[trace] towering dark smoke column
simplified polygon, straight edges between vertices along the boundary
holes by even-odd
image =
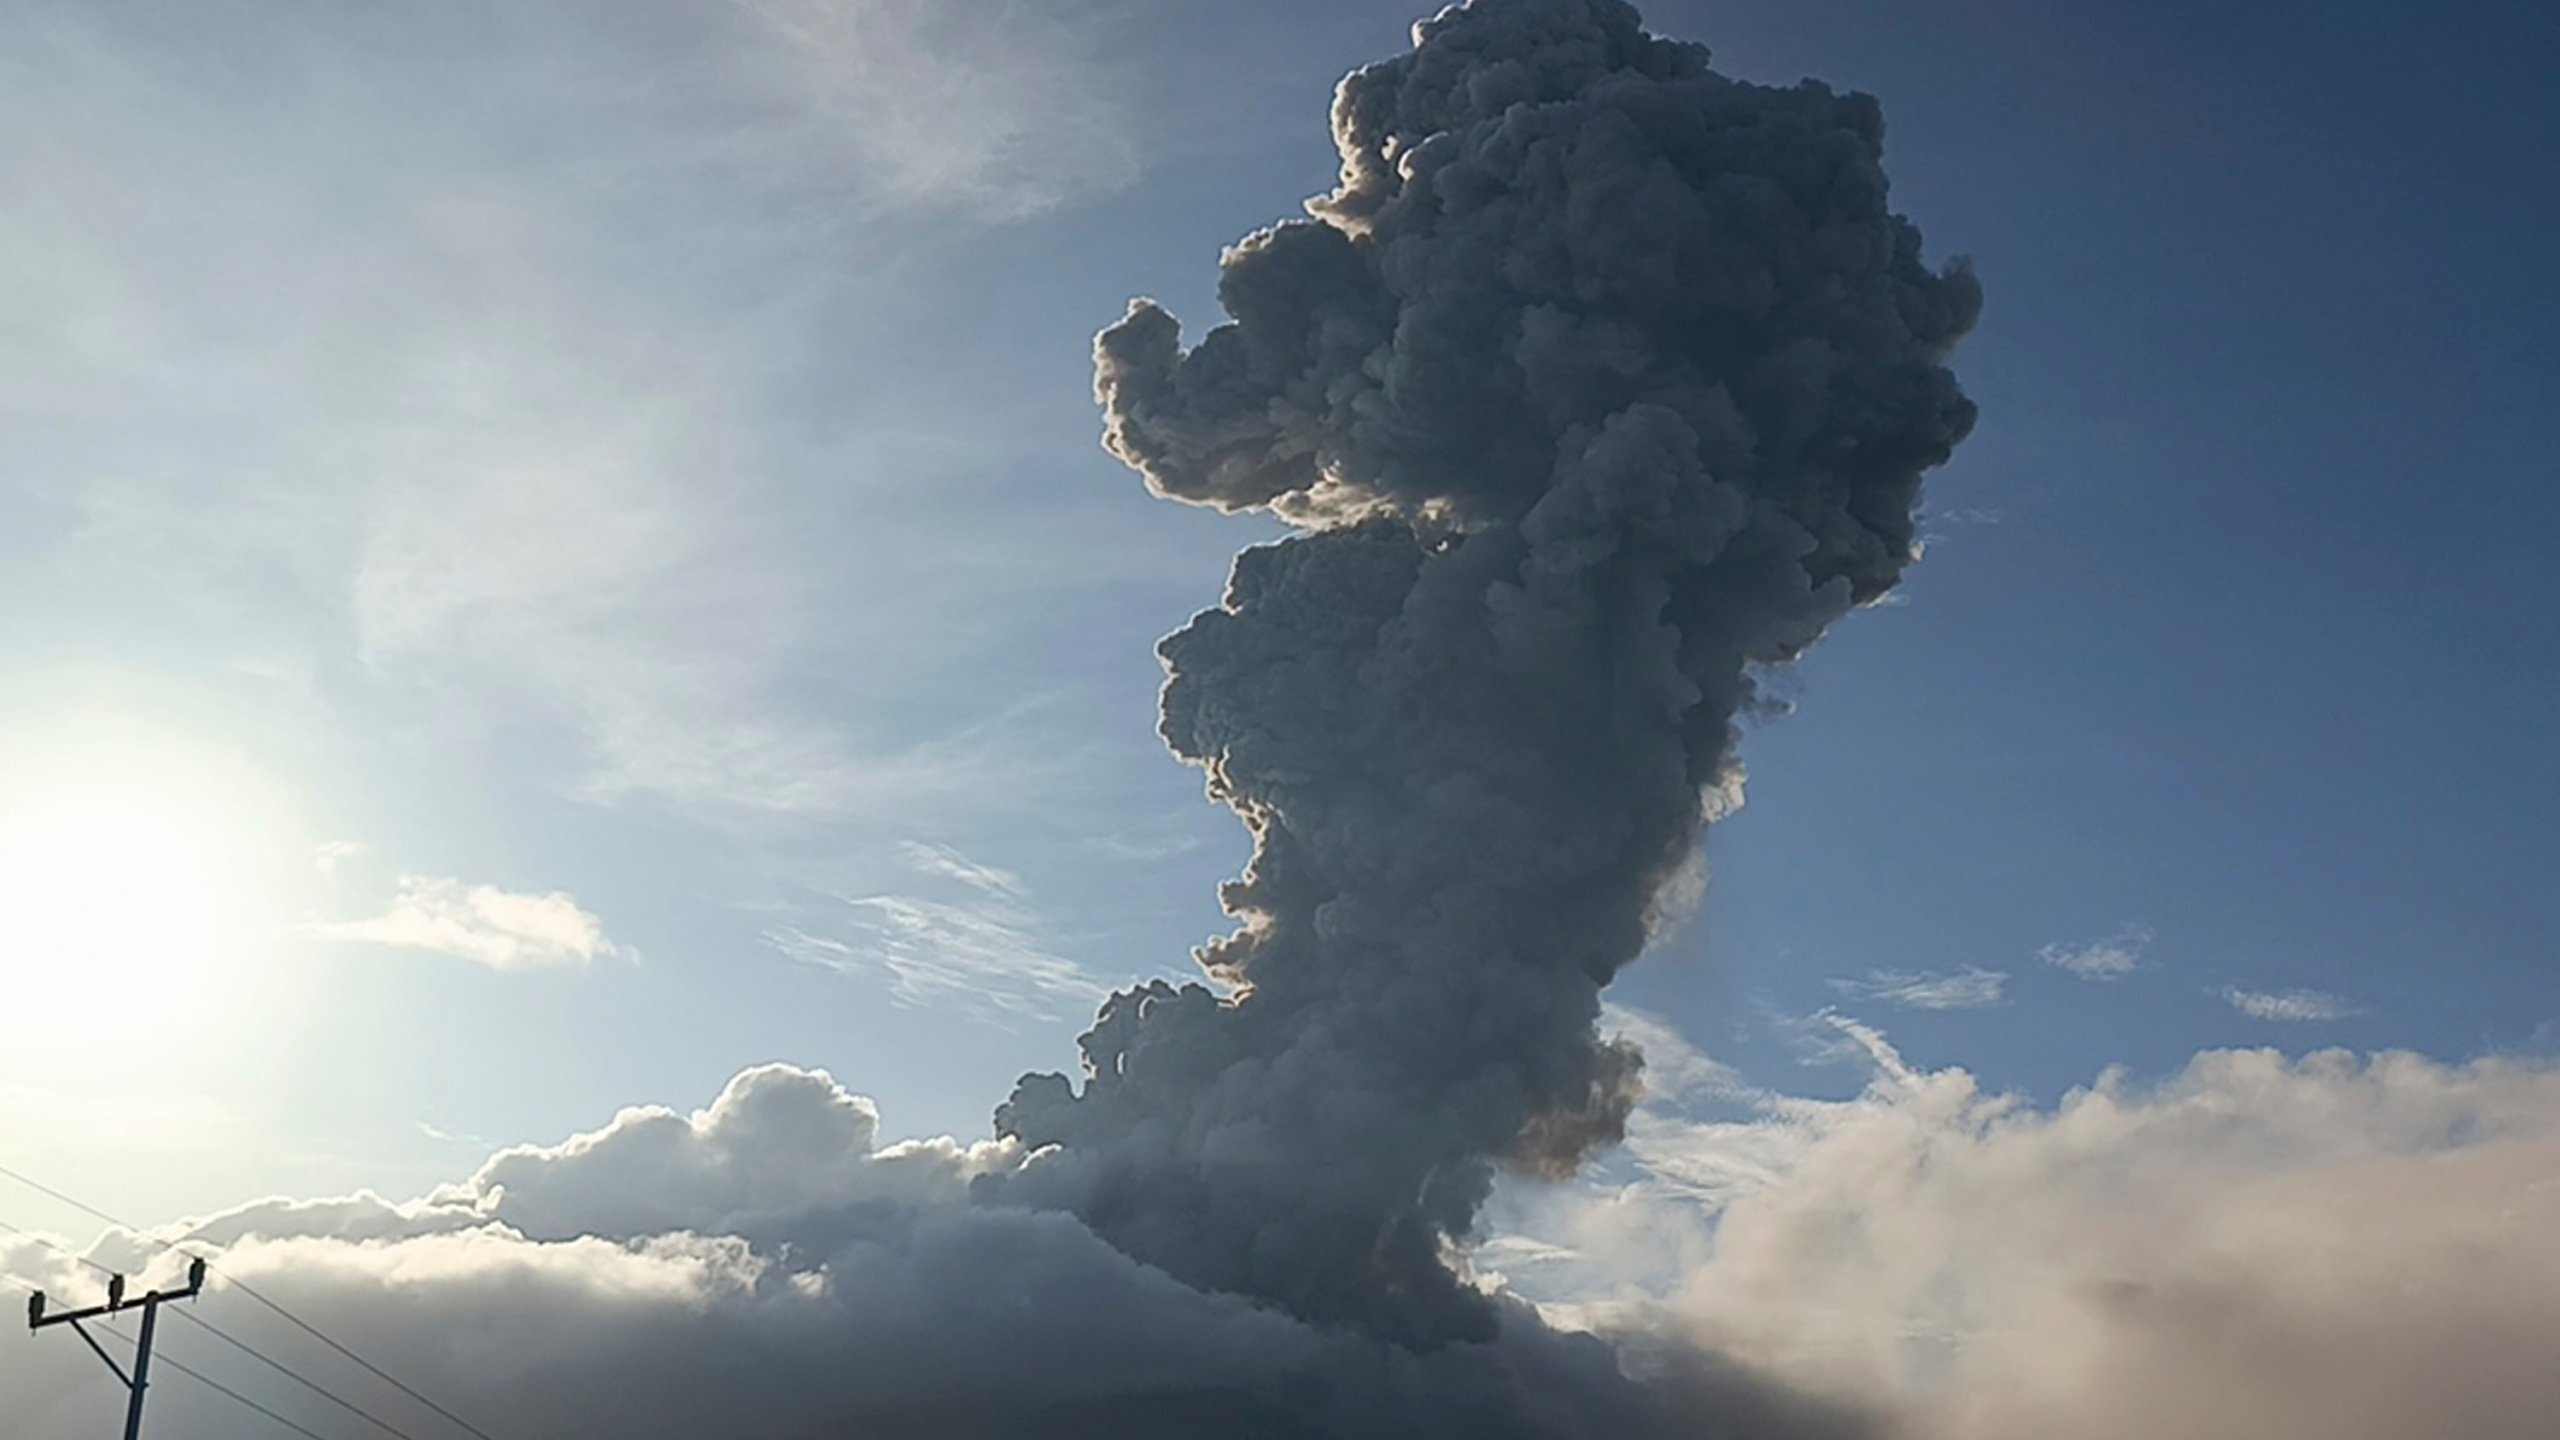
[[[1242,927],[1201,956],[1235,996],[1157,984],[1113,997],[1082,1044],[1090,1079],[1027,1076],[997,1118],[1006,1133],[1058,1149],[1025,1175],[1122,1248],[1183,1278],[1417,1345],[1489,1335],[1495,1312],[1445,1264],[1502,1166],[1561,1174],[1621,1134],[1641,1061],[1595,1035],[1600,989],[1643,947],[1661,890],[1692,852],[1710,793],[1732,779],[1735,717],[1752,697],[1752,669],[1790,660],[1849,609],[1884,595],[1912,559],[1920,473],[1946,459],[1974,416],[1943,361],[1979,310],[1971,275],[1923,267],[1917,230],[1887,210],[1879,108],[1869,96],[1738,83],[1710,71],[1704,47],[1651,37],[1620,0],[1478,0],[1418,26],[1414,52],[1349,76],[1332,111],[1343,180],[1311,215],[1246,238],[1223,261],[1224,324],[1186,354],[1171,315],[1142,300],[1096,344],[1109,446],[1164,496],[1234,510],[1266,506],[1305,532],[1240,556],[1225,601],[1163,642],[1162,734],[1254,832],[1256,856],[1222,898]]]

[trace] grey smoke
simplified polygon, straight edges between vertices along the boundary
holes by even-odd
[[[1221,897],[1240,927],[1199,956],[1222,990],[1159,983],[1112,997],[1082,1043],[1086,1080],[1029,1075],[997,1115],[1000,1132],[1049,1151],[989,1190],[1073,1210],[1112,1244],[1187,1281],[1421,1348],[1495,1336],[1498,1308],[1448,1263],[1502,1168],[1559,1176],[1619,1136],[1639,1088],[1640,1056],[1595,1034],[1601,988],[1644,947],[1666,884],[1692,855],[1710,795],[1735,784],[1735,720],[1754,704],[1754,669],[1792,660],[1847,611],[1885,595],[1912,559],[1921,473],[1946,459],[1974,417],[1944,362],[1980,306],[1969,272],[1923,266],[1918,231],[1888,209],[1878,104],[1810,82],[1774,89],[1717,75],[1703,46],[1653,37],[1619,0],[1477,0],[1418,25],[1413,53],[1351,74],[1332,108],[1342,181],[1298,220],[1246,237],[1222,262],[1223,323],[1186,352],[1173,316],[1144,299],[1096,342],[1108,446],[1163,496],[1228,510],[1269,509],[1301,533],[1239,556],[1225,601],[1163,642],[1162,735],[1254,833],[1255,857]]]

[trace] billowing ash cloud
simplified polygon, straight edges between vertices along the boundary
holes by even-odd
[[[1862,1436],[1869,1426],[1680,1345],[1629,1355],[1465,1281],[1450,1258],[1503,1169],[1559,1177],[1620,1136],[1639,1091],[1639,1053],[1594,1032],[1601,990],[1655,929],[1714,797],[1735,785],[1734,731],[1759,667],[1789,661],[1848,610],[1886,594],[1912,557],[1919,476],[1949,455],[1973,414],[1943,364],[1979,303],[1969,276],[1922,267],[1918,233],[1887,210],[1877,106],[1812,84],[1770,90],[1713,74],[1703,48],[1650,37],[1619,0],[1480,0],[1419,26],[1414,53],[1350,76],[1334,107],[1344,178],[1305,220],[1248,238],[1225,261],[1226,324],[1186,353],[1170,316],[1143,301],[1097,342],[1110,446],[1170,498],[1285,516],[1301,533],[1239,557],[1226,601],[1164,642],[1163,735],[1256,835],[1256,856],[1224,900],[1242,926],[1201,956],[1226,991],[1158,984],[1111,997],[1084,1043],[1088,1077],[1028,1076],[998,1113],[996,1141],[879,1147],[869,1105],[802,1071],[752,1071],[702,1115],[640,1110],[563,1147],[503,1153],[470,1182],[404,1206],[368,1200],[257,1206],[197,1227],[224,1265],[439,1393],[474,1397],[514,1435],[1373,1437],[1553,1440]],[[0,1248],[0,1267],[69,1287],[45,1257]],[[72,1399],[19,1386],[29,1416],[70,1416]]]
[[[1703,47],[1650,36],[1620,0],[1478,0],[1417,26],[1414,52],[1350,75],[1333,105],[1343,179],[1300,220],[1247,237],[1223,261],[1225,323],[1185,352],[1172,316],[1143,300],[1096,343],[1109,446],[1171,499],[1279,514],[1303,533],[1239,557],[1225,601],[1165,641],[1162,734],[1254,832],[1256,856],[1223,899],[1242,927],[1200,957],[1233,996],[1161,983],[1113,997],[1083,1044],[1088,1080],[1028,1076],[997,1116],[1002,1133],[1049,1152],[999,1191],[1071,1208],[1114,1245],[1187,1281],[1420,1346],[1492,1335],[1496,1308],[1445,1262],[1502,1167],[1558,1175],[1619,1135],[1638,1086],[1639,1056],[1594,1034],[1600,988],[1643,947],[1666,883],[1690,859],[1709,796],[1735,783],[1734,720],[1753,700],[1752,669],[1790,660],[1849,609],[1885,595],[1911,560],[1921,472],[1945,460],[1974,417],[1943,362],[1980,303],[1969,273],[1923,266],[1918,231],[1888,210],[1877,103],[1810,83],[1770,89],[1716,75]]]

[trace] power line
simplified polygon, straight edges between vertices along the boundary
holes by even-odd
[[[496,1440],[493,1436],[369,1361],[246,1282],[217,1267],[211,1267],[236,1289],[356,1365],[479,1440]],[[115,1226],[160,1250],[188,1254],[174,1243],[158,1239],[123,1220],[42,1183],[1,1163],[0,1174],[85,1214]]]
[[[390,1374],[240,1280],[225,1273],[228,1283],[365,1370],[479,1440],[495,1440],[489,1434]]]
[[[75,1262],[108,1275],[115,1274],[109,1267],[73,1251],[44,1235],[21,1228],[4,1220],[0,1220],[0,1230],[15,1234]]]
[[[161,1364],[205,1385],[220,1394],[311,1440],[330,1440],[290,1420],[190,1368],[174,1358],[163,1355],[159,1358]],[[13,1276],[0,1276],[3,1280],[30,1295],[41,1293],[33,1286]],[[0,1221],[0,1227],[42,1242],[42,1238]]]
[[[225,1397],[310,1440],[330,1440],[330,1438],[291,1420],[171,1358],[163,1357],[162,1363]]]
[[[135,1228],[118,1219],[4,1165],[0,1165],[0,1174],[97,1219],[130,1231]]]
[[[413,1436],[305,1377],[191,1312],[173,1311],[180,1318],[186,1320],[289,1379],[399,1440],[417,1440]]]
[[[337,1395],[189,1311],[170,1312],[202,1328],[229,1345],[400,1440],[416,1440],[411,1436]],[[161,1363],[205,1384],[232,1399],[305,1434],[313,1433],[165,1355],[161,1357]],[[0,1219],[0,1230],[18,1235],[75,1262],[111,1274],[105,1266],[76,1253],[52,1239]],[[32,1294],[40,1291],[15,1277],[4,1277]]]
[[[46,1294],[38,1290],[30,1302],[27,1319],[32,1333],[67,1325],[111,1372],[126,1391],[123,1440],[139,1440],[145,1412],[158,1318],[163,1305],[193,1300],[203,1292],[207,1274],[206,1262],[196,1258],[188,1267],[186,1285],[181,1290],[153,1287],[137,1299],[127,1300],[127,1282],[122,1274],[110,1274],[103,1303],[61,1311],[51,1311]],[[85,1319],[116,1319],[131,1308],[141,1311],[139,1332],[129,1364],[120,1364],[82,1323]],[[38,1240],[50,1248],[61,1249],[48,1241]]]
[[[221,1395],[263,1416],[269,1420],[311,1440],[330,1440],[330,1437],[324,1436],[281,1415],[273,1410],[202,1374],[174,1358],[164,1355],[159,1358],[161,1364],[194,1380]],[[5,1280],[10,1284],[31,1295],[41,1293],[33,1286],[15,1276],[0,1276],[0,1280]],[[0,1229],[5,1229],[45,1244],[41,1237],[0,1221]],[[182,1315],[187,1312],[178,1311],[173,1313]],[[77,1256],[71,1256],[75,1259],[82,1259]],[[267,1359],[261,1355],[256,1358]],[[231,1337],[223,1336],[227,1341]],[[236,1346],[240,1342],[232,1341]],[[84,1260],[81,1263],[92,1263]],[[241,1346],[244,1350],[249,1347]]]

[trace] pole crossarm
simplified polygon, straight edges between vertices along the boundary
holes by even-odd
[[[30,1331],[39,1331],[57,1325],[69,1325],[127,1389],[129,1399],[124,1440],[138,1440],[159,1308],[163,1303],[194,1298],[203,1291],[207,1269],[207,1262],[200,1257],[192,1259],[184,1289],[150,1291],[137,1298],[127,1298],[122,1274],[111,1275],[106,1304],[73,1311],[49,1313],[47,1297],[39,1291],[31,1297],[28,1309]],[[129,1375],[80,1322],[139,1309],[143,1316],[132,1369]]]
[[[189,1284],[183,1289],[167,1291],[154,1290],[140,1297],[126,1299],[119,1296],[108,1303],[75,1311],[53,1312],[49,1310],[47,1297],[39,1291],[30,1301],[30,1330],[37,1330],[60,1324],[76,1324],[80,1321],[119,1313],[162,1302],[195,1298],[203,1289],[205,1264],[200,1258],[191,1264]]]

